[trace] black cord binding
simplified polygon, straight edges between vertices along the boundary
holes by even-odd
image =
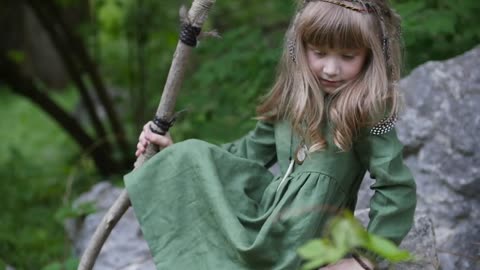
[[[182,28],[180,34],[180,40],[185,44],[189,46],[194,47],[197,45],[197,37],[200,33],[201,32],[201,28],[200,27],[196,27],[192,25],[187,23],[182,23]]]
[[[150,130],[155,133],[163,136],[163,134],[164,136],[173,125],[176,119],[176,117],[173,117],[169,120],[163,119],[156,116],[155,117],[153,120],[153,122],[159,129],[159,130],[152,128],[152,125],[150,125]]]
[[[156,125],[152,129],[152,125],[150,125],[150,130],[155,133],[161,135],[165,135],[179,117],[184,114],[188,111],[187,109],[183,109],[174,113],[170,118],[170,119],[161,118],[157,116],[156,115],[152,122]]]

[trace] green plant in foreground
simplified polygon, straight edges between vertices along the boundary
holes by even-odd
[[[303,245],[298,251],[301,257],[307,261],[301,269],[316,269],[323,265],[336,262],[344,257],[349,253],[358,249],[361,249],[383,258],[390,262],[399,262],[412,260],[412,256],[408,251],[399,249],[394,243],[384,238],[368,233],[351,212],[345,211],[343,214],[333,218],[326,227],[326,238],[312,240]]]
[[[74,270],[78,268],[79,260],[78,258],[71,257],[66,260],[66,261],[62,263],[58,262],[54,262],[42,268],[42,270]]]

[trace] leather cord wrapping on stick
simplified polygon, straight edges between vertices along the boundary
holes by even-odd
[[[188,23],[184,23],[183,22],[182,27],[180,34],[180,40],[185,44],[189,46],[194,47],[197,45],[197,38],[201,31],[201,28],[197,27],[194,26]]]
[[[161,135],[165,135],[174,124],[180,115],[188,111],[186,110],[188,109],[184,109],[177,112],[171,117],[170,118],[160,117],[156,115],[154,119],[152,121],[154,125],[150,125],[150,130],[155,133]]]
[[[165,135],[168,131],[173,125],[176,119],[174,118],[170,119],[172,120],[168,120],[161,118],[156,117],[153,119],[153,123],[159,128],[158,130],[150,126],[150,130],[154,133],[161,135]]]

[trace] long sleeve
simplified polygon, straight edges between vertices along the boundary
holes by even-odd
[[[244,158],[258,162],[267,167],[276,158],[276,154],[274,130],[273,124],[262,121],[258,121],[256,127],[245,136],[231,143],[221,145],[222,148],[235,155]]]
[[[376,182],[370,187],[374,190],[374,194],[370,201],[370,221],[367,230],[372,233],[386,238],[398,244],[401,242],[412,226],[414,213],[416,205],[416,187],[413,176],[408,168],[404,163],[402,154],[403,146],[396,136],[395,128],[383,134],[364,134],[362,138],[356,143],[355,150],[360,158],[362,163],[369,171],[371,176]]]

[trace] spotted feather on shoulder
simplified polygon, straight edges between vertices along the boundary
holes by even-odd
[[[387,133],[393,129],[397,121],[397,117],[396,115],[392,115],[394,116],[387,117],[383,119],[373,126],[371,130],[370,131],[371,134],[376,135],[382,135]]]

